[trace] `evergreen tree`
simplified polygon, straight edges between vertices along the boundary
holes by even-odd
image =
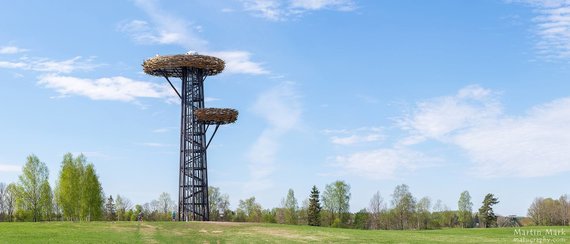
[[[494,213],[492,206],[499,203],[498,199],[492,194],[490,193],[485,196],[485,197],[482,203],[483,203],[482,207],[479,210],[479,220],[481,224],[482,228],[486,228],[498,225],[497,224],[497,217]]]
[[[116,215],[115,206],[114,199],[113,201],[112,195],[110,195],[105,205],[106,215],[106,219],[111,221],[114,220]]]
[[[321,209],[319,191],[316,186],[313,186],[310,196],[309,200],[308,215],[308,224],[312,226],[320,226],[321,223],[320,214]]]

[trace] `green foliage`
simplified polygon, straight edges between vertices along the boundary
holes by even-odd
[[[428,229],[429,227],[430,220],[431,216],[430,209],[431,205],[431,201],[428,197],[424,197],[420,199],[416,205],[416,213],[417,225],[417,229]]]
[[[536,198],[531,205],[528,210],[528,215],[532,220],[535,225],[567,225],[570,221],[570,202],[567,195],[562,195],[559,199],[545,198]]]
[[[114,200],[112,196],[113,195],[110,195],[105,204],[106,220],[111,221],[115,220],[116,218],[116,210]]]
[[[394,208],[399,225],[398,227],[401,229],[411,228],[410,223],[412,220],[413,215],[415,211],[415,200],[411,193],[410,194],[409,187],[405,184],[397,185],[392,196],[393,197],[392,204]]]
[[[14,220],[14,213],[16,206],[17,202],[18,188],[16,184],[14,183],[9,183],[5,190],[4,199],[4,206],[6,213],[8,222],[9,220],[10,222]]]
[[[252,197],[245,200],[240,200],[239,203],[238,211],[237,211],[239,216],[241,211],[245,217],[246,215],[245,220],[248,222],[261,222],[262,218],[262,208],[260,204],[255,201],[255,197]]]
[[[369,229],[369,221],[370,215],[366,209],[362,209],[354,215],[354,219],[353,228],[358,229]]]
[[[44,211],[45,205],[44,203],[51,199],[51,191],[48,180],[49,175],[47,167],[44,163],[39,160],[34,154],[27,157],[27,161],[22,170],[22,175],[19,176],[18,192],[17,197],[18,201],[17,201],[21,211],[19,213],[21,217],[26,216],[25,212],[30,212],[33,221],[38,221],[42,220],[42,214]],[[48,194],[47,189],[50,189]]]
[[[468,191],[463,191],[465,192],[462,192],[458,201],[458,220],[462,227],[473,227],[472,210],[473,203],[471,201],[471,197]]]
[[[329,210],[332,215],[330,219],[336,221],[336,218],[343,218],[343,213],[347,213],[349,210],[349,203],[351,195],[350,190],[350,185],[349,185],[343,181],[336,181],[326,186],[322,196],[323,205],[325,209]]]
[[[294,195],[294,191],[291,189],[289,189],[287,196],[282,202],[283,207],[285,210],[285,222],[288,224],[297,224],[298,220],[298,204],[297,200]]]
[[[497,217],[494,213],[492,206],[499,203],[498,199],[492,194],[490,193],[485,196],[485,197],[483,201],[483,205],[479,209],[479,219],[481,226],[481,227],[485,228],[497,226]]]
[[[229,200],[229,196],[226,194],[222,194],[219,188],[211,186],[208,188],[209,194],[210,217],[210,220],[214,221],[231,220],[227,218],[229,212],[229,207],[230,205]]]
[[[71,153],[64,154],[64,157],[61,166],[59,178],[57,184],[57,195],[56,201],[62,210],[63,215],[65,219],[74,221],[81,220],[98,220],[102,218],[103,212],[104,197],[102,188],[95,170],[93,164],[87,163],[85,156],[81,154],[75,159]]]
[[[266,209],[262,210],[262,221],[265,223],[276,223],[276,210],[275,208],[273,209]]]
[[[307,212],[308,218],[308,225],[313,226],[320,226],[321,224],[321,207],[319,198],[319,191],[317,187],[313,185],[310,196],[309,200],[308,213]]]

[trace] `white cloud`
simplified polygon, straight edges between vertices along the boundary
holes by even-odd
[[[416,109],[400,124],[401,128],[409,132],[410,136],[403,141],[409,140],[409,144],[416,144],[426,140],[434,140],[456,146],[464,151],[472,159],[474,170],[477,175],[484,177],[536,177],[552,175],[570,171],[570,156],[567,152],[570,144],[570,98],[564,98],[534,107],[522,116],[509,116],[500,109],[501,105],[496,100],[489,97],[492,92],[476,86],[472,86],[463,89],[457,95],[434,99],[419,103]]]
[[[0,164],[0,172],[20,172],[22,167],[23,166],[18,165],[4,164]]]
[[[302,114],[301,106],[297,92],[294,88],[294,83],[289,82],[285,82],[261,94],[258,98],[253,108],[254,112],[266,120],[270,126],[280,131],[285,131],[294,128],[298,123]]]
[[[4,47],[0,47],[0,54],[16,54],[29,51],[28,49],[25,49],[14,46],[2,46]]]
[[[288,1],[274,0],[242,0],[243,6],[245,10],[253,13],[253,15],[274,21],[285,20],[290,17],[296,17],[308,11],[315,11],[325,9],[339,11],[352,11],[356,9],[356,4],[351,0],[292,0]]]
[[[256,74],[254,75],[268,74],[269,72],[260,65],[262,64],[251,61],[251,53],[244,51],[221,51],[217,52],[206,53],[223,59],[226,63],[226,67],[224,71],[228,73]]]
[[[344,146],[358,144],[363,143],[367,143],[381,141],[385,139],[385,137],[382,133],[382,129],[373,127],[369,128],[370,127],[364,127],[352,130],[347,129],[339,130],[323,130],[323,133],[330,136],[330,139],[333,144],[344,145]]]
[[[162,128],[158,128],[152,131],[154,133],[164,133],[169,132],[177,128],[178,127],[166,127]]]
[[[275,21],[280,20],[285,17],[285,13],[284,13],[282,8],[282,4],[280,0],[243,0],[243,5],[245,10],[253,12],[255,16],[263,17],[264,18]]]
[[[225,73],[235,73],[259,75],[269,73],[261,64],[251,60],[251,53],[246,51],[239,50],[219,51],[208,51],[207,41],[201,37],[198,33],[202,31],[202,26],[193,24],[181,18],[164,11],[158,6],[156,1],[148,0],[136,0],[136,4],[148,14],[152,21],[152,23],[142,20],[133,20],[121,23],[118,27],[119,31],[127,33],[135,42],[143,44],[149,44],[178,45],[188,50],[196,50],[200,53],[210,54],[222,58],[226,63]]]
[[[150,26],[148,22],[141,20],[134,20],[119,25],[119,30],[130,34],[133,39],[140,43],[149,44],[175,44],[180,45],[189,50],[203,50],[208,43],[196,33],[196,29],[193,24],[164,11],[158,6],[157,1],[149,0],[136,0],[135,3],[140,8],[150,17],[154,26]]]
[[[418,143],[427,138],[442,139],[446,136],[472,126],[480,124],[484,124],[492,120],[501,113],[502,109],[501,105],[496,101],[496,94],[491,91],[478,86],[469,86],[460,90],[455,96],[441,97],[418,103],[414,111],[410,114],[399,120],[399,126],[405,130],[410,132],[412,138],[404,138],[405,144]]]
[[[253,111],[267,122],[268,125],[250,148],[247,155],[249,161],[250,179],[245,185],[246,191],[258,191],[270,188],[272,184],[270,177],[274,171],[276,166],[276,159],[280,145],[279,140],[283,134],[294,129],[299,123],[302,112],[302,108],[296,91],[291,83],[283,83],[261,94],[257,100],[253,107]]]
[[[86,59],[79,56],[73,58],[65,60],[59,61],[54,60],[45,58],[33,58],[23,57],[16,61],[0,61],[0,68],[15,69],[29,70],[41,72],[62,73],[71,73],[75,71],[86,71],[91,70],[102,65],[93,63],[93,58],[88,58]]]
[[[344,171],[357,175],[366,177],[372,179],[390,179],[395,177],[398,172],[414,170],[418,168],[431,166],[438,160],[436,159],[428,157],[422,153],[402,148],[384,148],[380,149],[355,153],[348,156],[337,156],[335,166],[340,168]]]
[[[170,147],[173,145],[160,143],[151,142],[147,142],[145,143],[141,143],[139,144],[145,146],[150,147],[154,147],[161,148],[166,147]]]
[[[76,95],[85,96],[91,99],[96,100],[134,101],[138,98],[161,98],[170,99],[176,96],[166,84],[160,85],[148,82],[136,81],[122,76],[94,79],[86,79],[69,76],[62,76],[54,74],[47,74],[39,77],[38,85],[53,89],[64,96],[71,95]]]
[[[521,1],[515,1],[530,4],[538,15],[533,19],[536,24],[534,32],[538,38],[536,45],[537,50],[539,55],[547,59],[553,60],[560,59],[566,59],[570,58],[570,2],[563,0],[525,0]]]
[[[351,11],[356,9],[356,4],[351,0],[292,0],[290,4],[291,8],[297,9],[312,10],[328,9],[332,9],[340,11]]]
[[[13,69],[23,69],[27,67],[29,66],[25,63],[21,62],[14,62],[4,61],[0,61],[0,68]]]
[[[498,118],[494,123],[474,126],[468,130],[455,136],[451,142],[465,150],[471,157],[475,163],[475,168],[479,175],[490,177],[505,176],[536,177],[552,175],[570,171],[570,156],[569,152],[570,138],[570,98],[565,98],[532,108],[526,115],[517,117],[506,117]]]

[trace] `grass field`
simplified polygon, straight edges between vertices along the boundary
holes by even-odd
[[[265,243],[303,243],[307,242],[311,243],[570,243],[570,227],[536,227],[512,228],[480,229],[452,229],[417,231],[377,231],[327,228],[321,227],[295,226],[272,224],[197,222],[145,222],[141,223],[133,222],[101,222],[81,223],[59,222],[46,222],[42,223],[0,223],[0,243]]]

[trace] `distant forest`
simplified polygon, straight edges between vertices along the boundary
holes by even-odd
[[[566,226],[570,224],[570,200],[567,194],[561,196],[557,199],[549,198],[536,198],[528,209],[527,216],[497,216],[492,208],[501,202],[499,197],[491,193],[487,194],[484,199],[473,200],[467,190],[458,195],[457,210],[452,210],[439,200],[434,203],[429,197],[416,198],[412,195],[408,186],[404,184],[396,186],[389,201],[384,199],[378,191],[370,199],[369,207],[354,213],[350,212],[351,189],[349,184],[343,181],[334,181],[320,190],[315,185],[302,194],[306,198],[300,202],[291,188],[281,201],[281,205],[270,209],[261,207],[254,196],[240,201],[236,209],[230,207],[229,196],[216,187],[209,187],[210,221],[255,222],[363,229],[380,229],[403,230],[408,229],[473,228],[512,227],[535,225],[548,226]],[[134,204],[127,197],[119,195],[114,196],[105,196],[94,166],[82,155],[75,157],[69,153],[64,155],[58,177],[53,188],[49,183],[48,167],[34,155],[28,156],[17,182],[7,184],[0,182],[0,221],[138,221],[172,221],[176,215],[177,205],[168,193],[163,193],[150,203]]]

